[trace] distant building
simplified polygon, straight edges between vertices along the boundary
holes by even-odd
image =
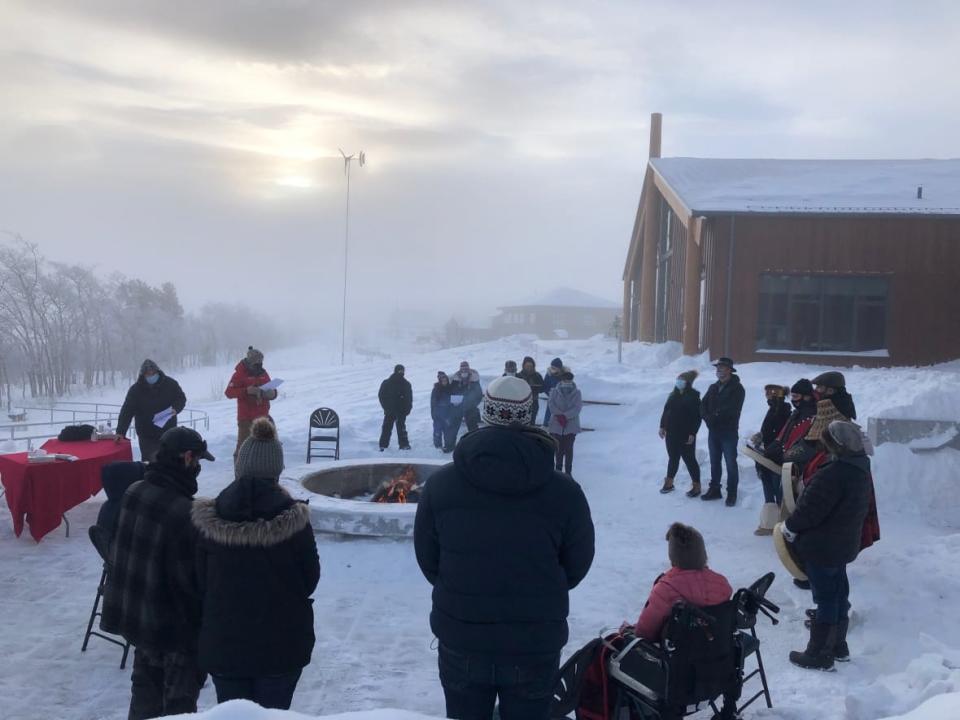
[[[711,357],[727,355],[740,362],[789,360],[836,365],[920,365],[960,358],[960,160],[741,160],[660,157],[660,115],[654,114],[651,125],[650,155],[624,273],[624,339],[658,342],[679,341],[688,355],[709,350]]]
[[[526,303],[499,307],[499,314],[492,319],[492,337],[501,337],[517,334],[534,334],[543,339],[569,338],[582,339],[609,332],[620,309],[616,303],[571,288],[558,288],[540,297],[533,298]]]

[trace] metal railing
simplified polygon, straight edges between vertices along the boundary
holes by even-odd
[[[25,416],[24,421],[10,421],[0,424],[0,440],[19,442],[26,441],[28,449],[32,449],[33,440],[46,440],[57,436],[64,426],[79,424],[89,424],[99,428],[102,424],[105,430],[112,430],[119,415],[122,405],[107,403],[58,402],[45,406],[33,406],[17,405],[14,412],[9,412],[8,416]],[[199,425],[205,430],[209,430],[209,417],[207,412],[186,408],[177,415],[178,425],[191,427],[197,429]],[[131,425],[130,432],[131,439],[136,436],[135,428]],[[43,420],[31,420],[35,416],[43,416]]]

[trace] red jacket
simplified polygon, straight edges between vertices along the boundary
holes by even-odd
[[[732,596],[732,588],[724,576],[707,568],[700,570],[684,570],[674,567],[659,577],[655,583],[647,602],[637,622],[635,630],[638,636],[651,640],[658,641],[662,630],[675,604],[682,601],[698,607],[706,607],[726,602]]]
[[[245,363],[241,361],[237,365],[225,391],[226,397],[237,400],[237,415],[239,421],[252,420],[269,414],[270,406],[269,400],[276,397],[276,391],[265,391],[261,397],[247,394],[247,388],[252,386],[257,387],[270,381],[270,375],[265,371],[259,375],[252,375]]]

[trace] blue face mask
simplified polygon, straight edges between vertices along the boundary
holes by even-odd
[[[676,389],[681,391],[685,389],[687,385],[686,380],[678,378],[675,383]]]
[[[145,376],[145,379],[148,384],[153,385],[158,382],[160,377],[158,374],[151,375]]]

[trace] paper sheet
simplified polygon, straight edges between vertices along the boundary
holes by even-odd
[[[262,390],[273,390],[277,388],[284,383],[283,379],[275,378],[258,387]]]
[[[170,407],[159,412],[154,416],[153,421],[154,425],[162,429],[169,421],[175,413],[174,408]]]
[[[463,402],[463,395],[452,395],[450,398],[450,403],[454,406],[460,406]]]

